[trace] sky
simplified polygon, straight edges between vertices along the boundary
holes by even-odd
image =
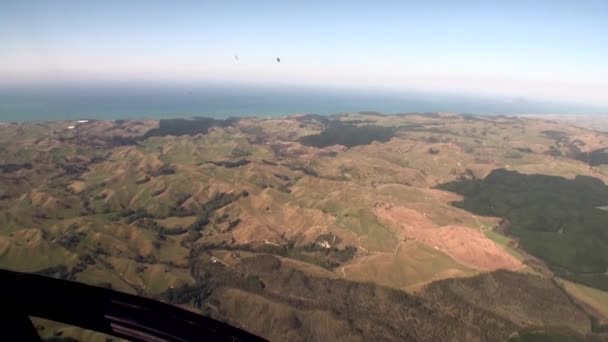
[[[608,107],[608,0],[549,1],[431,1],[229,1],[58,1],[0,0],[0,85],[54,82],[153,82],[176,83],[201,82],[230,82],[242,84],[374,89],[397,91],[420,90],[452,93],[497,95],[515,99],[520,97],[577,102]]]

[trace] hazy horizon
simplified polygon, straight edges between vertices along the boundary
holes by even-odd
[[[605,62],[608,55],[608,3],[601,1],[540,1],[484,2],[478,1],[448,2],[392,2],[379,4],[370,1],[297,3],[273,1],[258,3],[239,1],[225,1],[218,3],[145,1],[125,2],[110,1],[101,3],[85,2],[8,1],[4,3],[0,18],[0,83],[5,89],[59,83],[105,83],[110,84],[153,83],[184,84],[209,82],[292,88],[307,87],[322,89],[367,89],[380,92],[406,92],[449,93],[510,99],[520,98],[608,107],[608,67]]]

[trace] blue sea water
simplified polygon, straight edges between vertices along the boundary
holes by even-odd
[[[509,115],[534,113],[569,114],[597,114],[608,113],[605,109],[586,106],[526,100],[477,96],[452,95],[417,92],[400,93],[392,92],[303,88],[262,87],[223,84],[219,85],[178,86],[116,85],[58,85],[7,87],[0,87],[0,122],[97,119],[158,118],[200,116],[219,118],[235,116],[281,116],[299,113],[332,114],[349,112],[372,111],[384,113],[429,112],[444,112]]]

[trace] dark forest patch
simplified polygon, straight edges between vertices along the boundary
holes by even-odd
[[[136,179],[136,184],[139,185],[144,184],[150,181],[151,180],[150,176],[146,175],[144,177],[137,180]]]
[[[19,164],[9,163],[7,164],[0,164],[0,172],[3,173],[10,173],[23,169],[29,170],[33,167],[31,163],[25,163]]]
[[[290,170],[303,172],[306,175],[314,177],[319,177],[319,175],[317,171],[309,165],[307,165],[300,163],[294,163],[292,164],[288,164],[286,165]]]
[[[149,175],[155,177],[166,175],[171,175],[176,173],[176,169],[175,166],[168,164],[163,164],[162,166],[155,170],[148,172]]]
[[[520,152],[530,154],[534,152],[528,147],[517,147],[516,150]]]
[[[144,139],[154,136],[161,136],[174,135],[172,136],[189,135],[204,134],[208,133],[209,129],[213,127],[226,127],[231,126],[239,120],[238,118],[229,118],[224,120],[202,117],[197,117],[190,119],[161,119],[159,122],[159,127],[150,130],[144,134],[143,139]]]
[[[211,164],[222,167],[229,168],[233,168],[243,166],[248,164],[252,161],[250,161],[246,159],[240,159],[233,161],[229,160],[214,162],[216,161],[208,161],[200,163],[199,165],[210,164]]]
[[[278,166],[278,164],[274,162],[268,160],[262,159],[262,162],[265,164],[273,166]]]
[[[571,141],[566,132],[553,130],[547,130],[540,132],[544,135],[551,139],[555,140],[555,145],[559,148],[565,148],[567,156],[573,157],[577,160],[577,156],[581,153],[579,146],[584,146],[580,144],[583,141],[577,140]]]
[[[494,120],[489,118],[484,117],[480,115],[469,113],[462,113],[458,115],[463,118],[465,121],[474,122],[494,122]]]
[[[394,135],[394,129],[375,125],[366,125],[358,126],[334,122],[319,134],[307,136],[300,138],[299,142],[307,146],[312,146],[321,148],[334,145],[343,145],[350,148],[351,147],[370,144],[374,141],[385,142],[390,140]]]
[[[575,159],[579,160],[591,166],[596,166],[601,165],[608,164],[608,148],[599,149],[589,152],[580,152],[575,155]]]
[[[544,154],[549,155],[555,157],[560,157],[564,155],[562,153],[559,149],[554,146],[550,146],[549,149],[543,152]]]
[[[568,136],[566,132],[554,130],[545,130],[541,132],[544,135],[554,140],[558,141],[567,140],[568,138]]]
[[[578,176],[573,180],[555,176],[537,175],[526,175],[502,169],[494,171],[484,179],[461,180],[441,185],[438,188],[464,195],[464,200],[452,203],[456,206],[480,215],[504,217],[509,223],[508,233],[518,237],[522,248],[534,255],[544,259],[555,273],[563,277],[601,289],[608,290],[608,213],[597,208],[608,204],[608,189],[602,181],[592,177]]]
[[[77,176],[89,170],[88,169],[87,163],[81,163],[75,162],[77,163],[59,163],[59,165],[63,170],[65,175],[68,175]]]
[[[107,148],[111,148],[118,147],[122,146],[135,145],[138,143],[138,139],[135,137],[113,136],[110,137],[106,139],[106,144]]]
[[[219,193],[205,203],[197,214],[197,218],[195,222],[189,227],[189,230],[196,231],[200,231],[209,223],[209,219],[212,214],[217,210],[237,200],[241,197],[246,197],[250,194],[246,191],[242,191],[239,193]]]

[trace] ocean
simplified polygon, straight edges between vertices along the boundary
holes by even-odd
[[[219,85],[178,86],[116,85],[90,86],[61,85],[6,87],[0,87],[0,122],[100,119],[161,118],[199,116],[222,118],[234,116],[259,116],[263,117],[282,116],[299,113],[332,114],[351,112],[371,111],[389,114],[413,112],[446,112],[497,115],[538,114],[607,114],[608,110],[586,106],[517,99],[427,93],[423,92],[394,92],[301,88],[259,87],[223,84]]]

